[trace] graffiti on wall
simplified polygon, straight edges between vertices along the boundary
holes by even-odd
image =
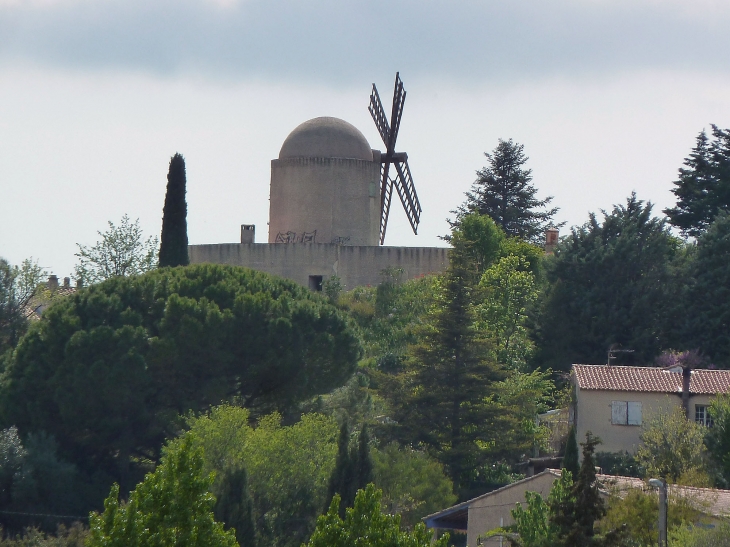
[[[275,239],[275,243],[294,243],[298,242],[303,243],[312,243],[316,242],[316,235],[317,231],[316,230],[312,232],[303,232],[301,236],[297,237],[297,233],[292,231],[282,232],[278,233]]]
[[[345,245],[349,243],[351,238],[349,237],[351,236],[336,236],[332,238],[331,243],[337,245]]]

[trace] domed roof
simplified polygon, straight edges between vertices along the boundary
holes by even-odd
[[[371,147],[362,133],[355,127],[346,121],[332,117],[318,117],[302,123],[291,132],[284,142],[280,150],[279,159],[299,157],[344,158],[372,161],[373,159]]]

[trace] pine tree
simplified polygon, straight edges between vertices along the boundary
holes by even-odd
[[[497,433],[504,424],[505,416],[489,403],[494,383],[503,377],[490,355],[489,346],[476,329],[473,306],[478,288],[476,281],[475,268],[459,238],[452,238],[454,247],[450,254],[450,265],[441,282],[441,287],[433,314],[425,328],[422,342],[410,351],[412,373],[407,374],[403,388],[403,404],[398,407],[394,417],[411,443],[423,443],[432,455],[443,464],[462,497],[469,495],[479,468],[485,464],[490,454],[484,447],[496,440]]]
[[[698,237],[706,231],[720,211],[730,212],[730,130],[722,130],[712,124],[712,141],[703,130],[696,139],[696,144],[689,156],[684,161],[685,167],[679,169],[679,179],[674,182],[675,187],[672,191],[677,198],[677,206],[663,210],[672,225],[680,229],[685,236]]]
[[[524,146],[511,140],[505,141],[501,139],[492,153],[484,152],[489,164],[477,172],[477,178],[470,192],[466,192],[467,200],[456,212],[458,225],[460,217],[472,212],[490,216],[504,231],[509,236],[514,236],[536,244],[541,244],[544,240],[545,229],[551,225],[558,208],[547,208],[553,198],[549,197],[541,200],[536,198],[537,189],[531,184],[532,178],[531,170],[523,167],[528,159],[524,153]]]
[[[579,457],[575,426],[571,426],[566,445],[564,456],[562,462],[562,468],[563,468],[571,472],[572,477],[577,477],[579,469]]]
[[[187,207],[185,198],[186,190],[186,182],[185,161],[181,154],[177,153],[171,158],[169,166],[167,189],[163,213],[163,218],[159,257],[159,267],[189,265],[187,227]]]
[[[214,515],[216,520],[223,523],[225,530],[235,529],[236,539],[240,547],[255,547],[255,527],[253,513],[253,502],[248,489],[248,478],[245,468],[230,468],[223,472],[218,490],[216,494],[216,503],[214,507]]]

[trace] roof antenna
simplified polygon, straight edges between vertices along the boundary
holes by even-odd
[[[609,346],[607,354],[607,366],[611,366],[611,361],[616,359],[616,353],[634,353],[635,350],[627,349],[617,349],[620,344],[614,343]]]

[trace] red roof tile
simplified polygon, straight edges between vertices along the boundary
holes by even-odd
[[[573,365],[573,376],[579,388],[587,390],[632,391],[671,393],[677,393],[682,391],[682,373],[662,368],[596,365]],[[713,394],[730,392],[730,370],[712,370],[700,369],[691,371],[690,394]]]

